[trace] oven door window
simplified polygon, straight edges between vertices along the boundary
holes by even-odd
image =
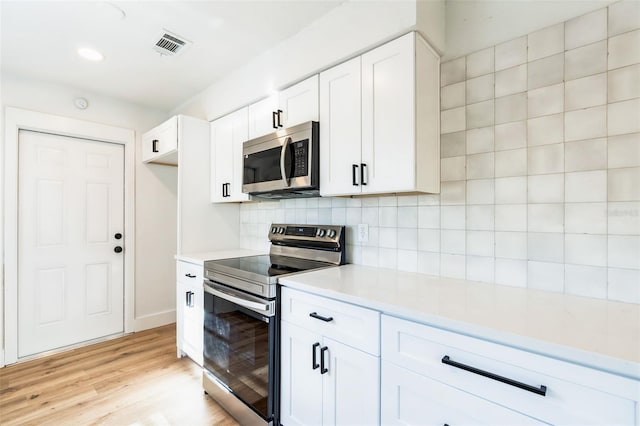
[[[204,367],[246,404],[251,407],[266,419],[272,415],[272,394],[273,374],[269,360],[274,354],[275,320],[269,318],[205,292],[204,309]]]

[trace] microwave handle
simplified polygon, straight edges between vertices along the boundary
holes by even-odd
[[[289,145],[292,141],[291,137],[287,137],[283,143],[281,152],[280,161],[281,176],[285,187],[289,187],[290,183],[286,173],[285,167],[285,163],[286,151]]]

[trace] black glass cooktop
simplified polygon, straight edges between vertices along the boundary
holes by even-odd
[[[231,269],[241,272],[246,272],[267,277],[273,277],[290,273],[299,272],[328,267],[333,265],[327,263],[281,256],[260,255],[258,256],[252,256],[211,261],[207,261],[207,266],[220,266],[228,270]]]

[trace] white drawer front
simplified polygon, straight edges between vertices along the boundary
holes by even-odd
[[[462,390],[544,421],[556,424],[600,424],[633,425],[635,420],[635,401],[614,394],[618,390],[634,392],[632,383],[626,379],[572,364],[486,341],[383,315],[382,324],[382,355],[383,359]],[[546,397],[506,383],[442,362],[445,355],[452,361],[538,388],[546,385]]]
[[[196,284],[201,287],[203,280],[203,266],[193,264],[186,262],[181,261],[177,261],[176,270],[177,280],[186,284],[192,285]]]
[[[392,363],[383,361],[382,365],[381,420],[382,425],[431,425],[435,426],[450,425],[540,425],[544,424],[524,415],[492,403],[429,378],[399,367]]]
[[[340,342],[377,356],[380,352],[379,345],[380,316],[379,312],[287,288],[282,288],[282,320],[289,322],[313,331]]]

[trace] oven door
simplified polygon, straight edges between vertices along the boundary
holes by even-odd
[[[276,377],[275,373],[277,320],[275,314],[275,302],[247,295],[210,281],[205,281],[204,290],[204,362],[205,374],[209,374],[233,396],[238,399],[267,422],[273,419],[275,406]],[[224,400],[219,402],[226,406],[238,405],[236,400],[226,404]]]
[[[259,193],[276,191],[288,189],[305,189],[317,186],[318,134],[318,122],[310,122],[279,132],[248,141],[243,144],[243,193]]]

